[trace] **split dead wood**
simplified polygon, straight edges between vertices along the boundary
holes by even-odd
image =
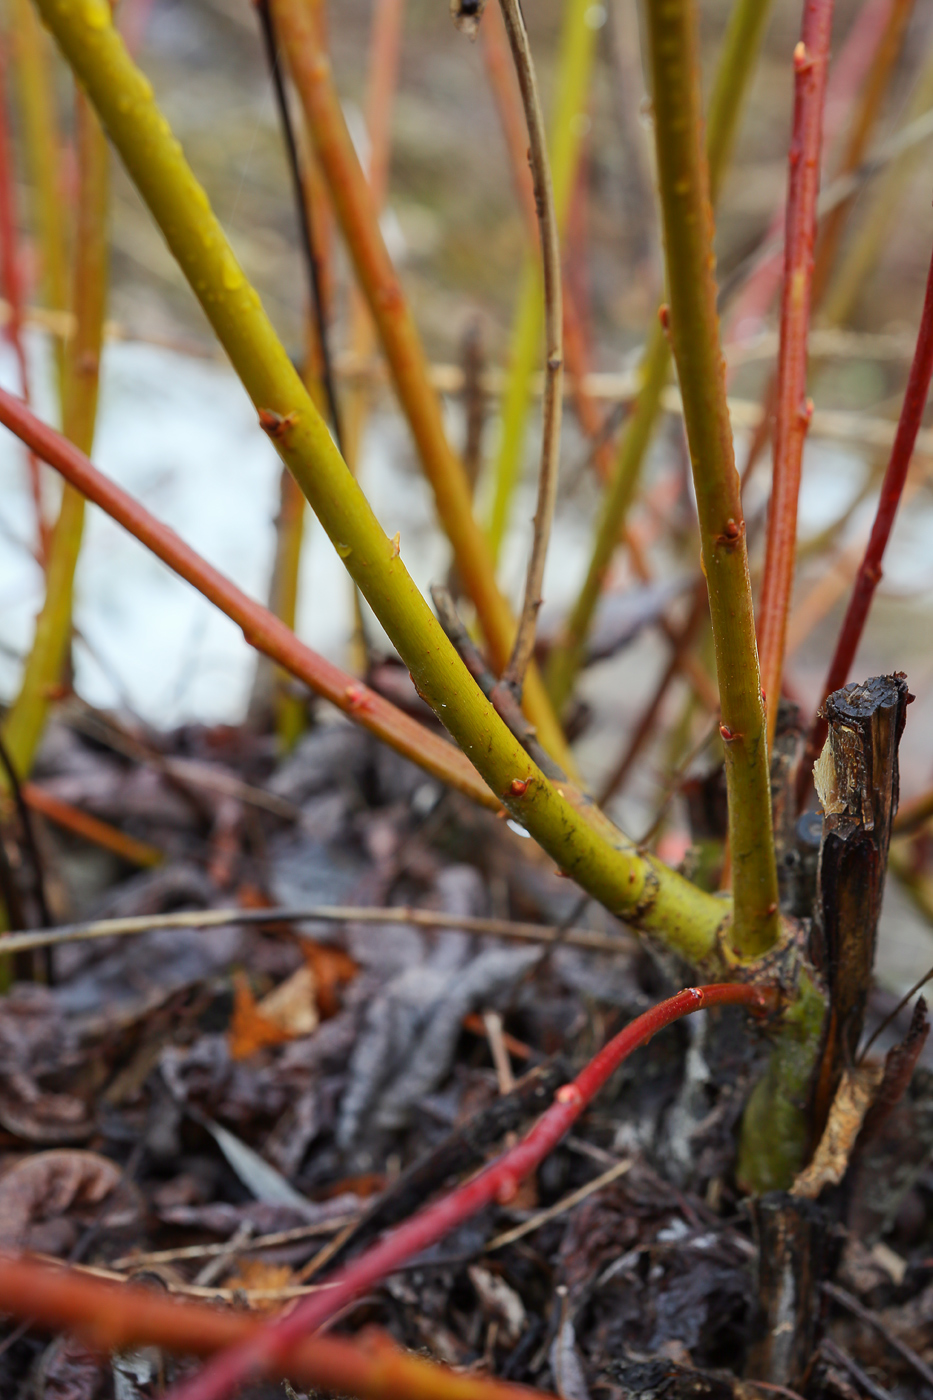
[[[818,1338],[821,1324],[820,1287],[829,1270],[829,1220],[823,1209],[811,1201],[781,1192],[772,1192],[752,1200],[751,1209],[758,1251],[757,1296],[762,1322],[759,1338],[752,1346],[746,1370],[749,1376],[773,1384],[800,1388]]]
[[[880,916],[892,822],[899,801],[898,746],[904,725],[908,694],[905,678],[900,673],[847,686],[827,697],[824,708],[829,731],[815,770],[816,788],[825,814],[820,855],[817,910],[821,942],[819,962],[828,986],[830,1010],[814,1096],[813,1133],[822,1135],[841,1076],[856,1061],[874,962],[878,920]]]

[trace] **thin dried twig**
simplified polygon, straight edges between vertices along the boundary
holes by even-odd
[[[526,1221],[494,1237],[485,1247],[485,1252],[490,1253],[518,1240],[553,1219],[557,1218],[629,1171],[633,1163],[631,1159],[626,1159],[616,1163],[602,1174],[566,1196],[551,1206],[536,1213]]]
[[[893,1400],[890,1392],[876,1383],[871,1378],[846,1351],[830,1338],[824,1338],[821,1345],[830,1360],[842,1367],[857,1384],[874,1400]]]
[[[433,1244],[494,1200],[504,1204],[514,1199],[519,1185],[552,1151],[625,1058],[660,1029],[706,1005],[734,1004],[764,1012],[776,1006],[777,990],[733,983],[686,989],[635,1019],[601,1050],[574,1081],[558,1090],[555,1100],[525,1137],[465,1184],[426,1207],[337,1274],[329,1288],[297,1305],[288,1316],[276,1319],[250,1341],[215,1359],[201,1374],[172,1393],[172,1400],[223,1400],[246,1380],[283,1367],[295,1346],[392,1271]]]
[[[913,1349],[894,1334],[876,1313],[865,1307],[846,1290],[829,1282],[824,1282],[823,1291],[838,1304],[861,1321],[876,1330],[890,1348],[922,1378],[928,1386],[933,1387],[933,1370]]]
[[[560,245],[545,130],[530,47],[519,0],[500,0],[523,102],[529,138],[529,152],[542,254],[545,312],[545,375],[541,459],[532,548],[527,571],[524,598],[511,655],[501,681],[520,697],[526,670],[534,651],[537,614],[541,604],[543,576],[556,499],[559,469],[562,406],[563,350]]]
[[[242,1242],[238,1250],[243,1253],[275,1248],[338,1232],[358,1217],[336,1216],[329,1219],[264,1235],[255,1235]],[[112,1268],[117,1271],[127,1269],[140,1269],[163,1263],[214,1258],[223,1255],[229,1250],[230,1240],[221,1243],[181,1246],[171,1249],[122,1256],[113,1261]]]
[[[400,906],[387,907],[310,905],[302,907],[257,909],[228,908],[110,919],[61,926],[40,931],[7,935],[0,940],[0,951],[11,953],[72,942],[138,934],[158,929],[207,929],[230,924],[279,925],[294,923],[322,922],[414,925],[427,928],[455,928],[479,935],[539,943],[559,942],[596,951],[617,952],[627,946],[624,935],[616,937],[585,929],[564,929],[560,926],[548,926]]]
[[[293,187],[302,248],[307,270],[314,322],[320,355],[321,378],[337,446],[343,455],[343,439],[324,298],[321,262],[311,223],[311,209],[306,194],[278,49],[274,23],[269,0],[256,0],[255,6],[259,19],[265,53],[275,96]]]

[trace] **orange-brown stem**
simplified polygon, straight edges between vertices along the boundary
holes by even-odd
[[[797,511],[803,448],[812,408],[806,397],[807,351],[824,107],[834,0],[806,0],[801,38],[794,51],[795,103],[790,151],[776,416],[774,431],[774,465],[765,562],[758,622],[758,638],[762,686],[767,706],[769,749],[773,740],[781,685],[787,625],[796,560]]]
[[[250,598],[124,491],[100,473],[78,449],[36,417],[14,396],[0,389],[0,420],[89,500],[93,501],[240,626],[248,642],[390,745],[441,779],[484,805],[496,808],[500,805],[463,754],[377,694],[302,644],[283,622]]]

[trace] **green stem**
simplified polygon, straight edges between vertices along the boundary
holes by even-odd
[[[585,645],[604,579],[616,547],[624,533],[628,511],[637,492],[643,464],[660,409],[670,363],[670,347],[657,319],[650,330],[640,370],[641,384],[635,409],[623,431],[614,470],[603,497],[588,571],[562,637],[552,652],[546,679],[551,700],[560,716],[567,703],[585,654]],[[724,35],[710,100],[706,140],[711,202],[715,208],[730,157],[739,116],[755,66],[771,7],[771,0],[736,0]]]
[[[601,504],[592,556],[585,580],[559,640],[552,650],[545,675],[549,693],[558,716],[562,715],[569,701],[576,677],[583,663],[590,624],[630,505],[637,489],[641,466],[658,413],[662,393],[667,382],[671,352],[662,325],[656,322],[640,369],[641,383],[634,409],[624,431],[616,465]]]
[[[493,559],[498,560],[514,493],[522,465],[530,397],[530,383],[541,354],[543,323],[543,299],[539,251],[537,246],[526,254],[511,341],[508,374],[503,400],[501,438],[494,471],[495,489],[488,530]],[[596,32],[587,19],[592,7],[588,0],[567,0],[559,51],[561,57],[549,144],[549,152],[557,230],[563,237],[579,155],[583,122],[591,78]]]
[[[670,333],[680,384],[698,508],[703,566],[707,579],[721,703],[721,734],[724,742],[735,909],[732,937],[735,951],[743,959],[762,955],[778,941],[780,930],[768,759],[739,478],[735,465],[716,307],[712,215],[702,139],[696,16],[692,0],[650,0],[647,10],[653,84],[656,146],[670,303]]]
[[[68,300],[67,262],[64,209],[59,168],[60,157],[51,56],[46,38],[29,0],[10,0],[10,16],[25,160],[34,200],[33,220],[41,257],[43,299],[47,308],[54,311],[66,311]],[[57,337],[54,341],[60,403],[63,399],[65,363],[63,342]]]
[[[285,463],[290,468],[335,547],[409,669],[417,687],[505,806],[573,879],[608,908],[695,962],[713,968],[722,963],[719,942],[729,903],[702,892],[652,858],[644,856],[595,811],[589,820],[537,769],[472,679],[412,580],[345,463],[246,278],[145,79],[132,62],[112,23],[107,0],[82,0],[81,6],[61,0],[36,0],[41,12],[96,108],[129,173],[163,233]]]
[[[81,92],[76,93],[76,125],[79,184],[74,253],[72,305],[76,328],[66,347],[63,389],[63,427],[65,435],[83,452],[90,453],[94,435],[107,282],[108,147],[97,118]],[[73,586],[84,522],[84,497],[66,483],[50,545],[46,571],[46,594],[18,695],[3,724],[4,741],[17,772],[24,777],[30,771],[52,697],[61,679],[71,637]]]

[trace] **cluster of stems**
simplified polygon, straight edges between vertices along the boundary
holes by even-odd
[[[259,303],[152,95],[149,84],[133,64],[113,26],[106,0],[88,0],[80,14],[51,0],[38,0],[40,9],[84,87],[204,309],[280,455],[294,475],[342,559],[411,672],[415,684],[493,792],[566,872],[606,907],[675,947],[696,966],[721,966],[723,928],[728,922],[728,904],[699,890],[651,856],[644,856],[594,810],[574,804],[572,791],[547,780],[473,681],[404,566],[397,543],[388,538],[338,453],[330,435]],[[277,29],[288,53],[288,14],[275,4]],[[320,92],[313,61],[309,91]]]

